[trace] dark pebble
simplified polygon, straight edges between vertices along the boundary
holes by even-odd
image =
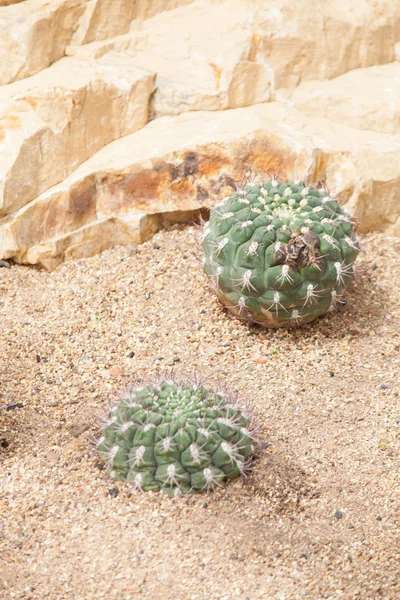
[[[155,243],[153,243],[153,248],[157,250],[161,249],[161,246],[159,244]]]
[[[132,351],[128,353],[128,357],[131,358],[133,358],[135,356],[135,352]]]
[[[378,516],[376,520],[378,521],[382,521],[382,517],[380,516]]]
[[[372,270],[376,270],[378,267],[378,265],[374,264],[371,268]]]
[[[329,371],[329,373],[330,377],[334,377],[335,375],[334,371]]]
[[[180,362],[181,359],[178,357],[174,357],[173,360],[173,362],[178,363],[176,362]]]
[[[24,406],[23,403],[14,403],[16,404],[11,404],[5,407],[7,411],[13,410],[18,408],[22,408]]]
[[[334,514],[335,518],[340,519],[343,517],[343,513],[339,510],[336,510]]]
[[[2,440],[0,444],[2,448],[7,448],[9,446],[9,442],[5,440]]]
[[[384,384],[381,384],[380,387],[380,389],[384,390],[389,388],[388,387],[388,386]]]
[[[230,558],[234,560],[237,560],[238,559],[238,555],[234,552],[233,551],[230,555]]]
[[[108,490],[108,495],[113,498],[115,498],[118,494],[119,491],[118,488],[115,487]]]
[[[305,559],[309,558],[307,557],[309,556],[305,553],[302,553],[300,556],[300,558]]]
[[[39,363],[41,362],[41,358],[40,355],[37,354],[36,357],[36,362]]]
[[[11,266],[9,262],[2,260],[0,260],[0,267],[9,268],[11,267],[9,266]]]

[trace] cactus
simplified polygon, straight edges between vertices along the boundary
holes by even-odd
[[[342,295],[353,279],[355,269],[354,262],[360,248],[352,220],[337,200],[328,195],[326,191],[306,186],[304,182],[284,182],[272,179],[262,184],[246,184],[242,190],[233,193],[212,209],[203,233],[204,271],[210,278],[218,298],[227,309],[237,316],[273,328],[304,325],[333,310],[342,300]]]
[[[138,490],[161,490],[171,495],[210,491],[221,485],[223,481],[237,477],[247,472],[258,444],[255,439],[251,420],[234,404],[229,403],[221,392],[214,393],[197,384],[178,384],[170,379],[157,384],[150,384],[140,388],[131,387],[122,394],[120,403],[112,407],[106,421],[101,428],[101,435],[97,448],[115,480],[128,480]]]

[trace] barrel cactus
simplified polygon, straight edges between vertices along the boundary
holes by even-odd
[[[126,480],[139,490],[161,490],[170,495],[177,495],[181,493],[198,493],[213,490],[224,481],[246,474],[258,445],[255,439],[251,419],[234,404],[228,402],[222,393],[210,392],[200,384],[179,384],[171,380],[166,380],[158,384],[151,384],[137,388],[133,386],[122,393],[120,403],[112,407],[102,428],[97,448],[115,480]]]
[[[253,183],[245,185],[242,190],[234,192],[211,210],[209,220],[203,231],[204,271],[209,277],[219,300],[235,315],[271,328],[299,326],[310,322],[334,309],[340,301],[344,292],[353,279],[355,270],[354,262],[359,251],[359,241],[356,235],[352,219],[337,200],[328,195],[326,191],[307,186],[303,181],[287,182],[272,179],[261,184]]]

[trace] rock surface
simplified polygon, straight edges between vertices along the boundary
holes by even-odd
[[[315,81],[308,81],[291,90],[282,90],[278,93],[278,97],[311,116],[316,115],[323,116],[333,121],[357,128],[398,135],[400,134],[400,62],[393,62],[389,64],[354,70],[332,80]]]
[[[32,75],[47,67],[64,56],[66,47],[71,41],[72,35],[77,26],[78,20],[84,9],[84,3],[80,0],[52,0],[48,2],[41,0],[26,0],[16,4],[0,8],[0,57],[8,57],[0,63],[0,86]]]
[[[129,29],[130,24],[134,19],[141,18],[148,18],[161,11],[169,10],[181,5],[188,4],[194,0],[89,0],[86,4],[85,10],[81,16],[78,27],[72,39],[72,44],[84,44],[98,40],[102,40],[126,33]]]
[[[4,136],[0,169],[0,216],[16,211],[51,186],[61,181],[83,162],[105,145],[144,126],[147,122],[149,101],[153,88],[154,74],[111,58],[107,61],[97,62],[79,61],[73,58],[64,58],[35,76],[0,88],[0,136]]]
[[[205,209],[230,190],[248,169],[261,173],[279,171],[323,181],[355,211],[362,231],[378,230],[400,235],[400,90],[399,79],[400,9],[390,0],[359,0],[348,7],[338,0],[330,0],[317,12],[310,1],[275,0],[267,5],[260,0],[155,0],[148,2],[97,0],[27,0],[7,6],[0,3],[0,52],[10,58],[0,65],[0,218],[0,258],[53,267],[65,258],[89,255],[118,244],[140,243],[169,222],[192,219],[196,210]]]

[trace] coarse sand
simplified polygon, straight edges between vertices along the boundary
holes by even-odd
[[[178,227],[160,233],[137,249],[115,248],[92,258],[67,262],[51,273],[18,265],[0,269],[0,600],[197,600],[400,599],[400,240],[377,234],[365,241],[370,269],[348,296],[348,302],[339,312],[302,329],[273,331],[251,326],[229,317],[214,298],[201,271],[196,241],[198,234],[194,227]],[[110,479],[93,448],[96,418],[132,377],[152,378],[173,368],[184,376],[196,372],[208,378],[210,387],[220,381],[252,402],[267,446],[248,480],[233,482],[214,494],[169,498],[159,493],[141,493]]]

